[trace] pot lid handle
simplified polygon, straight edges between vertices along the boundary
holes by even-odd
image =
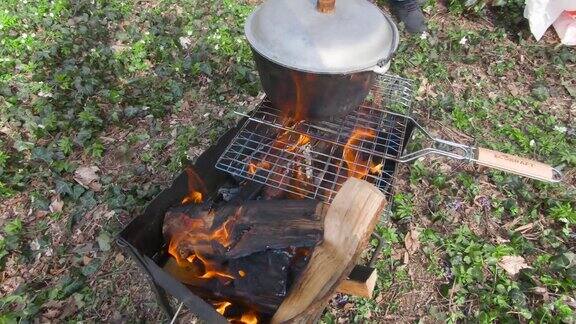
[[[317,3],[316,9],[320,12],[326,14],[334,12],[335,8],[335,0],[318,0]]]

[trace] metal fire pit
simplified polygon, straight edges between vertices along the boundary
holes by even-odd
[[[170,187],[164,190],[152,200],[141,215],[136,216],[123,230],[117,239],[118,244],[139,266],[145,273],[161,307],[169,318],[173,318],[175,313],[169,302],[168,294],[175,298],[201,319],[209,323],[229,323],[226,319],[214,310],[213,306],[206,302],[173,277],[162,268],[169,257],[167,253],[167,244],[164,240],[162,233],[162,227],[165,214],[170,207],[179,206],[182,200],[188,193],[188,182],[186,172],[182,172],[175,179]],[[214,181],[207,181],[207,187],[208,197],[217,194],[218,188],[210,184],[219,183],[236,182],[231,176],[214,168],[215,162],[237,132],[237,127],[230,130],[219,139],[216,143],[201,154],[193,165],[202,172],[202,178],[210,178]]]
[[[183,172],[175,178],[171,186],[163,191],[151,201],[143,213],[134,218],[124,229],[120,234],[117,241],[120,247],[131,256],[146,274],[161,306],[168,318],[173,318],[175,313],[169,302],[168,295],[171,295],[201,319],[209,323],[229,323],[226,319],[214,310],[214,307],[195,294],[185,285],[174,278],[162,268],[169,257],[167,253],[167,244],[164,240],[162,233],[162,227],[165,214],[170,207],[179,206],[182,200],[188,193],[187,172]],[[238,184],[239,179],[224,171],[220,170],[223,166],[222,162],[230,152],[234,152],[238,140],[252,134],[248,139],[265,136],[259,130],[265,130],[265,125],[259,122],[255,122],[253,118],[242,118],[237,127],[230,130],[200,156],[193,165],[196,170],[201,170],[200,175],[207,185],[207,196],[216,196],[222,183]],[[380,80],[380,82],[392,82],[379,96],[378,100],[387,101],[397,105],[397,109],[408,109],[410,105],[410,100],[404,101],[408,96],[405,80],[394,78]],[[391,160],[385,161],[383,177],[372,179],[380,188],[388,194],[392,192],[392,183],[397,163]],[[324,127],[335,127],[332,125],[340,125],[338,129],[344,131],[352,129],[356,123],[364,119],[375,120],[368,115],[363,117],[359,114],[354,114],[345,118],[343,122],[333,121],[323,122]],[[401,151],[409,135],[409,129],[404,138],[400,138],[392,134],[387,137],[389,141],[397,143],[395,150]],[[380,242],[371,260],[375,260],[381,248],[383,241],[376,237]],[[247,128],[249,124],[254,125],[255,129]],[[330,188],[334,193],[337,189],[335,186]],[[398,82],[405,84],[398,89]],[[319,194],[313,198],[322,198]],[[219,169],[215,168],[218,160]],[[240,181],[244,181],[244,177],[240,177]]]

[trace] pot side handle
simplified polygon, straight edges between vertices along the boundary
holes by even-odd
[[[501,170],[538,180],[550,182],[560,182],[562,179],[562,173],[558,170],[547,164],[517,156],[483,148],[477,148],[475,162],[480,165]]]
[[[392,36],[392,45],[388,55],[380,60],[372,69],[375,73],[384,74],[388,70],[391,60],[396,53],[399,45],[399,32],[396,25],[388,16],[383,13],[385,17],[389,20],[391,28]]]

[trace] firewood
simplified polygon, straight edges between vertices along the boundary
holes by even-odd
[[[263,199],[268,200],[274,200],[283,199],[287,197],[286,187],[289,182],[289,175],[285,174],[291,171],[285,169],[285,167],[279,166],[275,166],[271,171],[270,169],[270,174],[266,182],[269,184],[262,189],[262,195]]]
[[[168,239],[179,233],[184,229],[188,229],[192,227],[194,223],[194,219],[202,219],[208,221],[211,227],[212,221],[213,215],[211,216],[208,209],[201,205],[190,204],[190,205],[171,207],[165,215],[162,230],[163,236]]]
[[[371,298],[374,290],[377,278],[377,273],[376,269],[361,265],[356,265],[353,269],[348,278],[340,283],[337,289],[337,292],[366,298]]]
[[[377,188],[363,180],[350,178],[344,184],[335,197],[325,217],[324,238],[323,242],[315,248],[308,264],[302,274],[291,288],[286,298],[282,303],[272,319],[272,323],[313,323],[318,320],[327,304],[341,282],[347,278],[358,260],[371,234],[375,227],[386,204],[385,196]]]
[[[173,208],[166,213],[162,229],[163,234],[167,241],[174,239],[178,239],[179,241],[176,248],[176,252],[180,258],[185,259],[189,256],[198,253],[204,256],[210,256],[217,257],[223,255],[226,251],[225,247],[217,241],[209,238],[202,239],[198,239],[199,235],[196,235],[194,240],[190,240],[185,238],[188,234],[191,239],[196,234],[207,234],[212,232],[214,213],[207,209],[201,205],[187,205]],[[194,217],[189,216],[194,214]]]
[[[226,254],[229,258],[236,258],[267,249],[282,249],[290,247],[313,247],[321,241],[323,228],[323,216],[325,205],[313,200],[271,200],[269,201],[252,201],[244,203],[236,208],[227,206],[217,212],[216,218],[228,219],[229,215],[234,214],[237,218],[232,230],[233,242],[230,249]]]
[[[280,250],[266,250],[268,251],[254,253],[245,257],[230,260],[228,266],[230,273],[234,274],[237,279],[233,281],[234,288],[239,291],[244,295],[269,296],[276,296],[280,301],[287,293],[287,281],[289,264],[292,256],[287,252]]]
[[[199,296],[210,299],[224,299],[254,307],[263,312],[271,314],[278,308],[287,292],[287,282],[288,274],[291,270],[290,263],[292,255],[284,251],[268,250],[263,252],[258,252],[242,258],[232,259],[226,263],[222,271],[234,277],[233,279],[225,278],[216,278],[204,279],[199,277],[204,273],[193,264],[189,264],[185,266],[178,265],[174,258],[169,258],[164,266],[164,270],[183,283],[187,285]]]
[[[254,200],[261,193],[264,186],[263,184],[255,181],[247,180],[242,186],[241,190],[239,192],[233,200],[242,202],[243,201]]]
[[[311,200],[274,200],[272,201],[253,201],[229,203],[211,211],[206,210],[200,205],[190,205],[182,207],[172,208],[165,216],[163,230],[164,237],[168,241],[184,232],[188,231],[191,237],[207,236],[208,240],[183,240],[179,243],[178,250],[183,258],[187,258],[186,251],[191,255],[194,250],[210,257],[229,258],[237,258],[268,249],[282,249],[290,247],[313,247],[322,240],[323,221],[322,217],[325,206],[317,201]],[[210,233],[214,233],[225,225],[228,238],[227,251],[223,250],[223,245],[210,239]]]

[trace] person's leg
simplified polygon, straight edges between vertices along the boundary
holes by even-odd
[[[426,26],[424,16],[417,0],[389,0],[393,14],[401,21],[405,24],[407,30],[411,33],[420,33],[426,30]]]

